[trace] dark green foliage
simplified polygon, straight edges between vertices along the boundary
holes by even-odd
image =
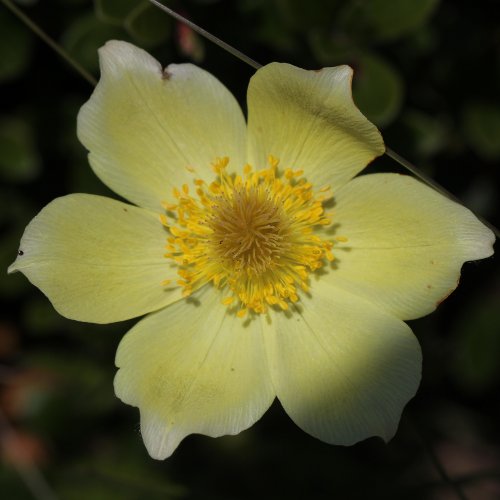
[[[113,394],[114,354],[121,337],[133,323],[99,326],[72,322],[57,315],[46,298],[21,275],[5,276],[6,267],[13,261],[25,224],[47,203],[58,196],[77,191],[111,195],[88,168],[85,151],[76,138],[75,116],[93,88],[0,4],[0,78],[2,102],[0,113],[0,277],[0,296],[4,306],[0,318],[0,407],[11,427],[25,440],[17,446],[30,456],[60,500],[211,499],[419,499],[453,498],[452,490],[435,472],[421,434],[436,450],[451,477],[457,479],[471,499],[500,498],[498,447],[500,443],[500,276],[497,258],[466,266],[459,289],[434,314],[411,325],[422,343],[424,354],[423,382],[419,393],[407,409],[397,436],[387,447],[376,439],[348,448],[327,446],[297,429],[277,404],[251,429],[235,437],[215,439],[190,436],[165,464],[149,459],[140,440],[138,411],[119,402]],[[279,60],[314,69],[323,65],[350,64],[355,68],[354,97],[361,110],[382,128],[387,144],[419,166],[475,209],[499,226],[500,90],[499,28],[495,1],[419,0],[186,0],[167,3],[261,63]],[[20,7],[88,70],[98,77],[97,48],[110,38],[126,39],[148,49],[164,64],[195,59],[227,85],[242,103],[252,69],[194,35],[195,45],[183,44],[177,24],[142,0],[55,0],[19,2]],[[4,445],[0,481],[0,497],[7,499],[33,499],[19,472],[19,465]],[[399,169],[386,157],[370,167],[373,171]]]

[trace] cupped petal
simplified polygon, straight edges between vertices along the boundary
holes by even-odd
[[[129,319],[158,309],[180,298],[179,287],[161,285],[163,280],[176,278],[176,269],[163,257],[167,234],[159,219],[158,214],[105,197],[82,194],[74,194],[56,199],[46,206],[28,225],[22,238],[18,257],[10,267],[9,272],[20,271],[47,296],[59,313],[69,318],[85,322],[106,323]]]
[[[100,179],[117,193],[139,206],[158,209],[161,201],[171,196],[172,188],[191,183],[194,175],[186,168],[194,169],[197,175],[210,180],[213,175],[210,165],[216,157],[229,156],[232,163],[243,164],[245,152],[246,126],[241,109],[229,91],[214,77],[207,72],[191,64],[171,64],[163,71],[160,63],[143,50],[124,42],[113,41],[100,48],[101,78],[89,101],[81,108],[78,118],[78,138],[89,151],[89,162]]]
[[[358,177],[336,193],[333,211],[333,222],[336,233],[348,238],[348,242],[335,247],[334,253],[336,260],[330,273],[323,277],[335,286],[365,298],[377,306],[402,319],[413,319],[431,313],[440,302],[456,288],[463,262],[485,258],[493,255],[494,234],[466,208],[448,199],[411,177],[394,174],[374,174]]]
[[[213,437],[238,433],[256,422],[272,403],[275,395],[272,389],[260,321],[243,322],[220,303],[221,294],[210,285],[199,290],[190,300],[178,302],[143,319],[121,341],[116,358],[116,364],[119,368],[115,380],[115,392],[124,403],[139,407],[141,416],[141,432],[148,451],[153,458],[164,459],[172,454],[181,440],[190,434],[197,433]]]
[[[381,135],[375,126],[366,119],[354,104],[351,91],[352,69],[347,66],[324,68],[319,71],[308,71],[283,63],[272,63],[258,70],[251,80],[248,91],[248,144],[250,161],[256,168],[265,164],[269,154],[279,158],[281,166],[285,168],[303,169],[305,177],[320,187],[328,183],[335,190],[352,178],[377,156],[384,154],[385,148]]]
[[[277,395],[285,410],[295,423],[309,434],[331,444],[350,445],[372,436],[379,436],[387,441],[395,434],[403,408],[416,392],[421,376],[421,352],[417,340],[404,322],[377,309],[369,303],[320,280],[311,285],[311,295],[302,297],[289,314],[278,313],[270,319],[272,330],[265,335],[273,381]]]

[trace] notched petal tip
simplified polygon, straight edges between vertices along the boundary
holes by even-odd
[[[172,423],[166,423],[162,420],[156,418],[152,415],[145,414],[141,412],[141,434],[147,451],[152,458],[158,460],[164,460],[170,457],[174,452],[182,441],[187,435],[174,427]]]
[[[19,258],[20,254],[18,254],[18,258],[7,268],[7,274],[12,274],[16,272],[20,271],[18,263]]]
[[[249,131],[249,156],[252,163],[261,164],[270,152],[277,155],[283,164],[307,167],[306,174],[309,180],[319,185],[328,184],[338,189],[357,174],[372,160],[386,151],[380,131],[362,114],[353,101],[351,84],[354,71],[348,66],[328,67],[316,72],[302,69],[286,63],[271,63],[257,71],[251,79],[248,91]]]
[[[7,274],[12,274],[18,272],[23,272],[23,268],[27,267],[29,264],[29,262],[23,246],[23,248],[19,248],[16,258],[13,263],[9,265],[7,269]],[[26,233],[26,227],[25,232]],[[22,246],[22,240],[21,243]],[[24,233],[23,236],[24,238]]]
[[[77,118],[77,136],[89,153],[89,163],[99,178],[115,192],[136,205],[158,211],[161,202],[177,186],[193,182],[192,174],[185,168],[189,165],[197,165],[197,176],[213,175],[210,165],[216,156],[228,155],[235,164],[244,164],[246,128],[243,114],[236,100],[220,81],[206,71],[191,64],[170,65],[165,68],[147,52],[126,42],[110,41],[99,50],[101,77],[91,97],[81,108]]]
[[[117,71],[115,70],[133,72],[148,70],[152,70],[162,76],[162,66],[154,57],[144,50],[128,42],[116,40],[110,40],[98,49],[99,60],[101,72],[101,78],[105,78],[107,73]]]
[[[336,219],[342,222],[342,231],[349,236],[349,245],[353,251],[338,253],[343,262],[334,272],[324,278],[332,284],[353,292],[403,320],[417,319],[434,311],[438,302],[442,302],[457,286],[463,263],[489,257],[493,252],[494,234],[467,209],[443,196],[411,176],[388,173],[376,173],[358,177],[336,192]]]
[[[483,235],[480,242],[481,242],[482,256],[481,258],[488,258],[493,256],[495,252],[495,244],[497,240],[497,236],[495,234],[492,229],[485,225],[483,222],[479,221],[482,225],[484,227],[483,231]]]
[[[108,323],[142,315],[167,305],[181,297],[174,290],[168,291],[160,284],[159,273],[165,272],[165,261],[158,249],[164,245],[165,233],[155,213],[97,195],[74,194],[55,199],[40,211],[27,226],[21,240],[19,257],[8,267],[8,272],[20,271],[49,298],[54,307],[61,315],[75,320],[98,323]]]
[[[272,374],[278,398],[291,419],[307,433],[327,443],[348,446],[377,435],[387,442],[396,432],[403,409],[415,394],[420,383],[422,354],[418,341],[406,324],[360,298],[319,281],[314,288],[314,297],[304,297],[303,321],[285,322],[279,318],[276,335],[266,337],[273,368]]]
[[[220,303],[220,296],[209,286],[196,292],[197,304],[178,302],[141,320],[122,340],[118,349],[115,364],[120,367],[115,377],[114,386],[116,395],[125,403],[140,408],[142,437],[150,455],[157,459],[164,459],[171,455],[183,438],[193,433],[213,437],[236,434],[254,424],[269,407],[275,396],[270,380],[265,352],[257,322],[253,331],[240,331],[241,320],[234,315],[227,315],[225,306]]]

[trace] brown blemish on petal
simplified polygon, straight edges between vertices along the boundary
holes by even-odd
[[[162,72],[162,79],[165,80],[170,80],[171,76],[172,78],[172,73],[170,73],[165,67]]]
[[[440,306],[442,302],[444,302],[451,294],[454,290],[455,289],[448,291],[442,298],[437,301],[436,302],[436,308]]]
[[[448,298],[451,294],[457,287],[459,283],[459,280],[457,280],[456,285],[450,289],[448,291],[443,297],[436,302],[436,307],[437,307]]]

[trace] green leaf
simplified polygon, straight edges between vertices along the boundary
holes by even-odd
[[[148,2],[143,2],[134,9],[125,20],[125,28],[131,36],[143,45],[150,47],[158,45],[168,39],[170,35],[170,29],[171,25],[170,18],[162,13]]]
[[[25,325],[28,331],[33,334],[38,335],[53,334],[55,330],[62,329],[66,320],[56,312],[50,303],[45,297],[37,295],[37,297],[31,301],[26,303],[23,313],[23,317]]]
[[[105,441],[101,438],[100,445],[92,454],[80,455],[78,460],[57,475],[57,489],[62,499],[69,500],[107,500],[111,499],[134,500],[145,498],[149,500],[175,500],[186,497],[188,492],[186,488],[170,479],[165,469],[152,467],[150,461],[144,459],[145,454],[141,443],[132,432],[127,435]]]
[[[14,182],[23,182],[30,181],[36,178],[40,171],[41,164],[36,145],[35,147],[31,126],[24,120],[17,117],[4,117],[0,119],[0,178]]]
[[[5,9],[0,9],[0,29],[1,33],[0,40],[0,82],[7,81],[16,78],[24,72],[28,65],[30,60],[32,49],[32,36],[26,28]]]
[[[11,184],[5,183],[0,188],[0,225],[2,224],[9,225],[21,232],[33,217],[33,215],[37,209],[36,205],[34,206],[30,197],[29,193],[23,193],[23,188],[17,189]],[[21,234],[18,235],[20,238]],[[17,251],[17,246],[15,250]]]
[[[62,38],[62,44],[73,57],[88,70],[92,72],[97,72],[99,66],[97,50],[102,46],[110,39],[119,39],[123,38],[123,30],[117,27],[98,21],[93,14],[80,17],[67,29]]]
[[[487,160],[494,160],[500,158],[500,106],[494,103],[473,102],[465,105],[462,118],[464,133],[467,141],[477,154]]]
[[[404,91],[404,85],[399,75],[393,67],[380,57],[370,54],[365,54],[359,58],[354,77],[353,88],[354,99],[357,105],[366,116],[377,125],[382,127],[387,125],[394,120],[401,107]]]
[[[459,383],[474,392],[491,389],[500,379],[500,365],[498,361],[500,357],[500,311],[498,307],[498,296],[491,296],[488,300],[477,303],[466,310],[459,320],[456,335],[456,354],[454,368],[454,373]]]
[[[308,41],[315,58],[321,66],[331,66],[344,64],[348,61],[352,60],[355,56],[357,49],[352,40],[346,37],[335,37],[330,32],[326,32],[319,30],[313,30],[308,35]]]
[[[439,0],[370,0],[359,2],[349,2],[339,17],[339,21],[346,33],[355,33],[371,40],[382,41],[389,41],[411,33],[415,31],[427,22],[439,4]]]
[[[93,417],[98,417],[113,409],[116,403],[113,393],[112,383],[114,371],[111,359],[109,365],[102,362],[94,356],[73,353],[69,356],[63,356],[56,351],[45,350],[45,352],[38,350],[30,354],[28,361],[32,367],[37,367],[50,372],[63,375],[64,385],[57,394],[55,399],[52,403],[53,407],[45,410],[49,412],[55,409],[76,415],[82,423],[85,419],[89,424]],[[58,321],[63,325],[69,321],[62,318]],[[60,335],[62,329],[57,329],[52,333]],[[57,423],[48,421],[47,425],[51,427]],[[85,352],[85,346],[81,345],[80,349]],[[64,433],[64,428],[59,431]]]
[[[436,154],[446,146],[447,140],[447,132],[444,120],[442,118],[438,118],[427,115],[417,110],[409,110],[402,116],[402,122],[408,129],[416,151],[420,156],[427,157]]]
[[[97,18],[104,22],[121,25],[138,4],[138,0],[94,0],[94,6]]]
[[[440,0],[371,0],[370,2],[366,2],[368,18],[378,40],[385,40],[394,39],[414,31],[426,22],[433,13]]]

